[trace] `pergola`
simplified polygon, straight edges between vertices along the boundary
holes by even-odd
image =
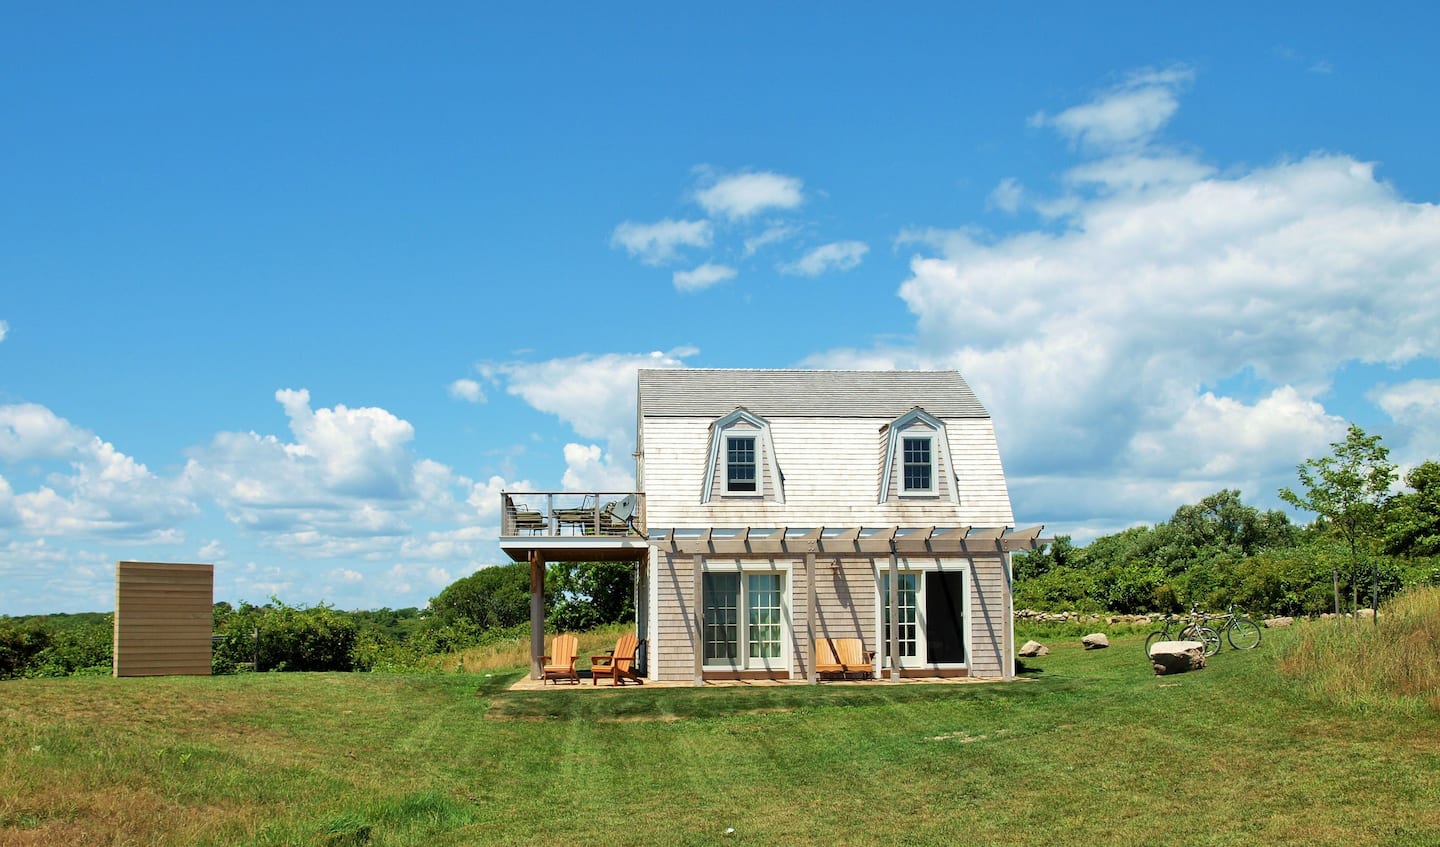
[[[814,643],[816,598],[815,573],[818,558],[887,560],[890,576],[887,603],[893,621],[899,604],[898,572],[900,556],[960,557],[999,554],[1038,549],[1054,539],[1041,537],[1043,525],[1026,528],[918,527],[886,527],[750,527],[689,529],[681,528],[650,528],[648,537],[520,536],[501,538],[501,546],[515,561],[528,560],[531,566],[531,665],[534,678],[540,675],[540,658],[544,653],[544,574],[547,561],[643,561],[652,547],[672,556],[693,556],[694,633],[701,632],[703,567],[706,557],[719,556],[740,559],[767,559],[786,556],[803,560],[807,590],[806,639]],[[1007,565],[1005,572],[1004,644],[1002,655],[1013,656],[1011,574]],[[892,680],[900,679],[899,630],[893,627],[887,647]],[[695,685],[703,685],[702,656],[697,643],[695,653]],[[818,683],[813,659],[806,670],[809,683]],[[1003,679],[1013,678],[1013,667],[1002,667]]]

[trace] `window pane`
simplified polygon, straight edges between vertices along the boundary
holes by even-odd
[[[781,574],[748,574],[747,579],[748,607],[748,627],[749,657],[753,659],[778,659],[782,656]]]
[[[931,440],[927,438],[906,438],[903,442],[903,488],[907,491],[923,490],[927,491],[932,489],[931,479],[932,475]]]
[[[756,474],[755,437],[729,437],[727,441],[727,491],[757,491]]]
[[[918,573],[901,573],[897,582],[898,588],[898,607],[897,612],[900,655],[904,657],[914,657],[917,653],[917,645]],[[891,581],[887,572],[883,577],[881,604],[884,616],[884,642],[882,652],[888,657],[890,631],[889,586]]]
[[[738,657],[739,574],[704,574],[702,588],[704,598],[704,647],[703,660],[708,663],[712,661],[734,663]]]

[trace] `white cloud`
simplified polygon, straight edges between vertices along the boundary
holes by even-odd
[[[1343,155],[1319,153],[1257,167],[1218,169],[1145,143],[1174,111],[1173,96],[1189,72],[1137,77],[1119,89],[1128,99],[1108,93],[1090,109],[1078,107],[1046,121],[1105,155],[1065,174],[1063,196],[1052,202],[1060,225],[994,237],[970,231],[914,230],[899,241],[922,246],[899,292],[918,322],[914,348],[830,352],[810,359],[810,365],[958,367],[993,413],[1017,503],[1038,518],[1097,525],[1126,516],[1151,515],[1230,485],[1273,503],[1276,487],[1294,483],[1294,466],[1343,434],[1344,424],[1319,403],[1340,369],[1349,362],[1399,364],[1440,356],[1440,205],[1408,201],[1375,176],[1373,165]],[[1388,390],[1376,400],[1422,444],[1435,389],[1428,382]],[[1219,387],[1244,374],[1255,384],[1244,394]]]
[[[183,537],[174,524],[195,514],[198,509],[174,481],[162,479],[106,441],[37,404],[0,405],[0,463],[64,463],[68,470],[46,473],[43,483],[30,490],[14,491],[12,484],[0,477],[0,524],[18,525],[31,534],[42,536],[85,536],[122,541],[172,544]]]
[[[695,200],[712,216],[735,220],[748,218],[758,213],[773,209],[788,210],[800,206],[803,201],[803,184],[800,179],[771,172],[752,172],[723,177],[708,187],[695,191]]]
[[[448,392],[452,397],[472,403],[484,402],[486,398],[479,382],[472,379],[462,378],[454,381],[448,386]]]
[[[829,271],[848,271],[858,266],[869,249],[865,243],[857,241],[842,241],[819,246],[809,251],[797,261],[777,267],[782,273],[812,277],[818,276]]]
[[[201,547],[197,552],[197,562],[213,562],[225,559],[227,555],[225,548],[220,540],[216,539],[212,539]]]
[[[734,278],[738,272],[732,267],[710,263],[706,263],[688,271],[676,271],[673,276],[673,282],[677,290],[684,291],[698,291],[716,284]]]
[[[628,469],[617,465],[612,454],[604,453],[599,446],[570,443],[564,446],[564,456],[567,468],[562,479],[562,488],[571,491],[590,491],[613,492],[633,491],[635,484],[634,476]]]
[[[675,260],[681,247],[704,248],[710,246],[712,239],[712,224],[708,221],[678,221],[667,218],[655,223],[647,224],[626,221],[617,226],[612,234],[612,246],[623,247],[630,256],[637,258],[644,263],[654,265],[664,264]]]
[[[1179,107],[1178,92],[1193,79],[1193,71],[1182,65],[1160,70],[1147,70],[1134,73],[1093,101],[1067,109],[1054,116],[1037,113],[1030,121],[1034,126],[1052,125],[1068,138],[1088,149],[1107,151],[1145,145],[1167,123]]]
[[[781,243],[794,237],[799,234],[800,230],[798,226],[783,224],[777,224],[768,227],[757,235],[745,238],[743,242],[744,257],[750,257],[763,248],[772,244]]]
[[[683,358],[696,354],[693,349],[678,349],[667,353],[582,355],[533,363],[516,362],[486,366],[486,371],[505,378],[507,390],[538,410],[558,416],[583,438],[605,440],[612,452],[627,453],[633,449],[636,402],[636,370],[643,368],[672,368],[684,366]]]
[[[1013,213],[1019,210],[1024,198],[1024,191],[1018,180],[1012,177],[1003,178],[990,193],[987,199],[987,206],[1009,213]]]
[[[1370,397],[1400,428],[1399,438],[1386,440],[1392,450],[1392,459],[1407,468],[1436,458],[1440,437],[1440,379],[1417,379],[1394,385],[1380,387],[1371,393]]]
[[[8,322],[0,319],[0,342],[3,342],[8,334],[9,328]]]
[[[480,518],[460,500],[474,484],[440,463],[416,457],[408,446],[414,434],[412,425],[381,408],[337,406],[312,410],[308,390],[278,390],[275,395],[289,419],[293,442],[255,433],[221,432],[206,446],[192,449],[183,477],[192,490],[214,500],[232,523],[257,535],[263,543],[303,557],[376,556],[391,551],[413,530],[417,519],[465,525]]]

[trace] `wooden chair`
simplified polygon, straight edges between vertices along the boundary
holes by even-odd
[[[861,678],[865,678],[873,674],[873,651],[864,650],[862,638],[822,638],[815,641],[815,667],[817,674],[824,675],[839,674],[842,678],[848,678],[850,674],[857,674]]]
[[[597,685],[600,678],[608,677],[614,685],[624,685],[628,679],[642,685],[644,680],[633,669],[639,640],[635,634],[627,634],[620,637],[613,651],[607,654],[590,657],[591,665],[592,685]]]
[[[512,500],[510,504],[513,508],[514,527],[517,534],[522,533],[539,534],[547,528],[547,522],[544,516],[539,512],[531,509],[524,503],[516,502]]]
[[[542,686],[545,681],[566,679],[573,684],[579,684],[579,678],[575,666],[578,656],[578,641],[576,636],[571,634],[556,635],[552,644],[552,655],[541,656],[542,670]]]

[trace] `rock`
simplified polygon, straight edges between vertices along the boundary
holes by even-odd
[[[1103,633],[1092,633],[1082,638],[1082,644],[1085,650],[1090,650],[1107,648],[1109,644],[1107,636]]]
[[[1372,620],[1375,616],[1375,611],[1368,608],[1363,608],[1361,609],[1357,609],[1354,613],[1354,617],[1357,619]]]
[[[1295,621],[1293,617],[1285,616],[1270,618],[1263,621],[1263,625],[1267,628],[1281,628],[1293,625]]]
[[[1018,655],[1022,657],[1037,657],[1047,655],[1049,651],[1047,647],[1033,640],[1029,640],[1018,650]]]
[[[1156,675],[1168,675],[1202,669],[1206,666],[1203,643],[1196,641],[1161,641],[1153,644],[1150,648],[1150,659]]]

